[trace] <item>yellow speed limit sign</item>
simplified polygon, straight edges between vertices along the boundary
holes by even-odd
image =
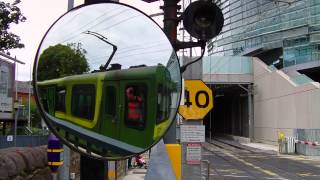
[[[207,113],[213,108],[213,104],[212,91],[209,87],[206,86],[202,80],[185,80],[184,83],[184,105],[180,105],[179,108],[179,114],[185,118],[187,120],[202,120]]]

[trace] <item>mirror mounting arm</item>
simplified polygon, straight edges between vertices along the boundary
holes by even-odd
[[[114,55],[117,50],[117,46],[113,44],[108,41],[107,42],[107,38],[100,34],[92,31],[86,31],[82,33],[87,34],[89,34],[94,36],[105,42],[113,47],[113,51],[106,63],[105,65],[100,67],[101,72],[102,71],[106,71],[106,70]]]
[[[181,49],[191,48],[194,47],[198,47],[205,48],[206,42],[201,40],[197,41],[199,42],[185,42],[177,41],[177,42],[173,44],[174,49],[177,51]]]
[[[205,45],[206,45],[205,41],[201,41],[201,40],[197,42],[194,43],[198,43],[200,45],[201,49],[201,53],[200,57],[199,57],[196,59],[186,64],[181,67],[180,68],[181,73],[183,73],[189,65],[190,65],[200,60],[201,60],[204,55],[205,49]],[[192,45],[193,42],[181,42],[184,43],[191,43],[191,45]],[[189,46],[192,47],[196,47],[196,46]],[[188,48],[190,47],[185,47]]]

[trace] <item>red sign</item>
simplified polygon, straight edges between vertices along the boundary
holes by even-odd
[[[187,144],[186,160],[187,164],[198,165],[201,163],[201,144],[199,143],[194,143],[190,144]]]

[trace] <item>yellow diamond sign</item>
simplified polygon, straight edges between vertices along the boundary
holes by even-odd
[[[202,80],[185,80],[184,83],[184,105],[180,105],[179,108],[179,114],[185,118],[187,120],[202,120],[207,113],[213,108],[213,104],[212,91],[209,87],[206,86]]]

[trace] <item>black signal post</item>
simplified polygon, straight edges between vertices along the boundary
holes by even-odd
[[[104,160],[100,160],[89,157],[85,155],[81,155],[80,160],[80,179],[83,180],[89,180],[93,179],[98,180],[107,180],[108,178],[108,161]],[[84,4],[88,4],[100,2],[106,2],[111,0],[85,0],[84,3]]]

